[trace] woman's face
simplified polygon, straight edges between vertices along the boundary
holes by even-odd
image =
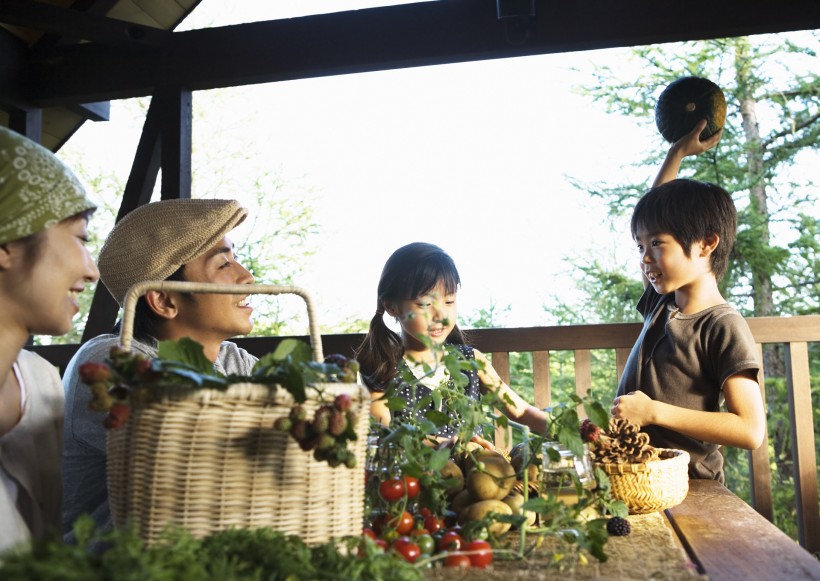
[[[20,321],[20,325],[31,334],[60,335],[70,331],[73,317],[79,312],[78,296],[88,282],[93,283],[99,278],[99,272],[86,246],[88,235],[86,217],[68,219],[49,227],[40,234],[39,246],[36,252],[27,252],[24,243],[12,242],[6,245],[13,262],[3,286],[4,299],[16,307],[12,318]]]

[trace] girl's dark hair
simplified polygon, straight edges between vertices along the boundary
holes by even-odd
[[[383,317],[385,306],[421,296],[442,284],[447,294],[455,294],[460,284],[460,278],[453,259],[439,247],[428,243],[416,242],[401,247],[392,254],[384,266],[377,289],[377,307],[364,340],[355,352],[365,384],[373,391],[383,391],[389,382],[396,374],[404,349],[401,337],[386,326]],[[466,342],[465,334],[455,325],[446,342],[462,345]]]
[[[714,184],[690,179],[676,179],[651,189],[639,200],[634,209],[631,221],[631,232],[634,239],[637,235],[637,229],[641,226],[654,233],[669,233],[682,247],[688,258],[692,244],[703,240],[712,235],[719,236],[719,244],[711,256],[711,271],[719,282],[722,278],[728,266],[729,255],[736,239],[737,223],[737,212],[731,196],[726,190]]]

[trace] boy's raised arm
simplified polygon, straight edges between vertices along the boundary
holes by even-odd
[[[702,142],[699,137],[707,124],[707,120],[703,118],[692,131],[671,145],[652,186],[655,187],[676,179],[682,161],[684,157],[700,154],[716,146],[722,135],[722,129]]]

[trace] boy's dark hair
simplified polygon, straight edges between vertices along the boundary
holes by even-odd
[[[428,243],[415,242],[401,247],[392,254],[384,266],[377,289],[377,311],[371,321],[368,333],[356,353],[365,383],[374,391],[382,391],[396,374],[404,350],[401,337],[386,326],[383,319],[385,305],[422,296],[433,289],[437,284],[442,283],[448,295],[457,292],[461,280],[452,258],[439,247]],[[456,325],[448,337],[447,342],[455,344],[465,344],[465,335]]]
[[[153,343],[156,339],[158,323],[161,319],[149,306],[144,296],[140,296],[135,306],[133,328],[133,338],[144,343]],[[185,265],[182,265],[165,280],[174,281],[186,281],[184,274]],[[118,323],[114,330],[115,334],[120,332],[120,323]]]
[[[631,222],[631,231],[633,238],[637,238],[637,230],[640,225],[651,232],[671,234],[681,245],[688,258],[692,244],[701,241],[713,234],[719,236],[719,244],[711,256],[711,271],[719,282],[727,270],[729,255],[736,239],[737,225],[737,212],[731,196],[726,190],[714,184],[690,179],[676,179],[651,189],[639,200],[634,209]]]

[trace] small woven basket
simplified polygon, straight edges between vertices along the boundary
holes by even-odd
[[[131,416],[122,428],[108,431],[107,468],[110,509],[116,527],[133,521],[141,537],[149,544],[157,540],[166,525],[180,526],[198,538],[228,528],[270,527],[299,537],[308,544],[317,544],[361,533],[364,507],[364,475],[366,438],[369,425],[369,394],[362,385],[349,383],[325,383],[308,389],[308,400],[303,404],[310,418],[321,404],[332,402],[337,394],[346,393],[352,395],[357,440],[347,442],[357,461],[357,468],[335,467],[315,460],[311,452],[303,451],[290,435],[272,428],[276,419],[289,414],[294,399],[283,387],[251,383],[232,384],[227,390],[209,389],[173,390],[151,384],[151,401],[132,404]],[[301,288],[264,285],[219,285],[171,282],[147,282],[131,288],[126,299],[121,344],[130,349],[134,303],[148,289],[245,295],[258,293],[273,294],[291,293],[301,295],[307,304],[314,360],[324,359],[309,297]]]
[[[627,506],[630,514],[644,514],[667,509],[680,504],[685,498],[688,492],[688,471],[689,455],[686,451],[673,449],[659,449],[659,458],[650,462],[629,464],[595,463],[609,475],[612,496],[623,501]]]

